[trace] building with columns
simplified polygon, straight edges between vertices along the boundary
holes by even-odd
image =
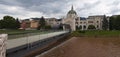
[[[61,18],[63,19],[49,18],[45,18],[46,24],[51,26],[53,29],[54,27],[57,28],[60,26],[61,26],[61,23],[63,25],[63,29],[65,30],[69,30],[74,31],[78,29],[81,30],[89,30],[87,29],[91,26],[90,25],[94,26],[96,30],[102,30],[103,20],[105,18],[107,18],[108,19],[108,23],[109,22],[109,18],[104,15],[98,15],[92,16],[88,16],[88,18],[82,17],[80,17],[76,14],[78,13],[74,10],[73,5],[70,10],[68,12],[66,16],[67,17]],[[40,18],[33,18],[30,20],[23,20],[22,25],[21,27],[24,28],[28,28],[35,29],[39,26],[39,22]]]
[[[69,25],[69,28],[70,30],[74,31],[79,28],[79,29],[84,30],[88,30],[88,28],[91,24],[92,25],[97,29],[95,30],[102,30],[102,24],[104,23],[102,23],[105,16],[106,19],[105,15],[102,15],[90,16],[88,18],[82,17],[78,17],[77,13],[74,9],[72,5],[70,12],[69,10],[66,17],[62,19],[62,24],[64,24],[63,28],[64,30],[69,29],[65,27],[67,26],[65,25]],[[109,19],[108,20],[109,22]]]

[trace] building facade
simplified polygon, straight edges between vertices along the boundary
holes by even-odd
[[[77,13],[74,11],[73,6],[72,6],[70,11],[68,12],[66,17],[65,18],[64,17],[62,21],[63,23],[61,24],[64,24],[63,29],[66,30],[67,29],[65,25],[68,25],[70,28],[70,30],[75,31],[76,29],[76,23],[75,25],[76,20],[74,19],[77,19]]]
[[[96,30],[102,30],[103,21],[104,17],[107,18],[107,19],[109,23],[109,18],[107,17],[104,16],[106,15],[100,15],[92,16],[88,16],[88,18],[82,17],[80,17],[76,14],[78,13],[74,10],[73,5],[70,10],[68,12],[66,16],[67,17],[61,18],[63,19],[49,18],[45,18],[46,24],[51,26],[52,28],[56,28],[60,26],[62,24],[63,25],[63,29],[65,30],[69,30],[74,31],[78,29],[81,30],[88,30],[88,29],[90,25],[94,26]],[[31,18],[31,20],[24,20],[22,24],[23,29],[24,28],[28,28],[35,29],[40,25],[39,22],[40,18]]]
[[[65,24],[70,26],[70,28],[73,32],[74,31],[78,29],[84,30],[88,30],[88,28],[91,24],[92,25],[94,26],[96,30],[102,30],[102,26],[103,22],[102,24],[104,17],[104,15],[103,15],[89,16],[88,18],[80,17],[77,16],[77,12],[73,9],[73,6],[72,6],[70,11],[68,12],[66,17],[64,19],[63,17],[62,24],[66,25]],[[64,31],[66,29],[64,25],[63,27]],[[109,19],[109,18],[108,17],[108,19]]]

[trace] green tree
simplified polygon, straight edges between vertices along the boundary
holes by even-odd
[[[111,18],[110,16],[109,23],[109,29],[112,30],[114,29],[114,19],[116,19],[112,16]]]
[[[3,20],[0,20],[0,29],[4,28],[3,27],[3,22],[4,24]]]
[[[18,20],[14,20],[16,19],[11,16],[4,16],[2,20],[0,20],[0,28],[9,29],[17,29],[18,27],[17,28],[18,22]],[[19,25],[20,25],[20,24],[19,23]]]
[[[39,21],[39,25],[37,29],[40,30],[41,29],[45,29],[46,24],[45,20],[46,19],[42,16]]]
[[[89,29],[91,30],[96,29],[94,25],[89,25],[88,28]]]
[[[4,16],[3,18],[4,24],[4,28],[9,29],[15,29],[16,23],[16,22],[15,18],[14,18],[10,16]]]
[[[110,19],[109,26],[110,30],[120,30],[120,15],[116,16],[115,18],[115,16],[111,16]]]
[[[16,20],[16,27],[17,29],[20,28],[20,22],[18,18]]]
[[[51,29],[51,26],[49,25],[47,25],[46,24],[45,29]]]
[[[107,30],[108,28],[108,24],[109,24],[107,19],[105,15],[104,15],[102,23],[102,28],[103,30]]]

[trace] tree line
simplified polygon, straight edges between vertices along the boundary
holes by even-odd
[[[109,29],[112,30],[120,30],[120,15],[115,15],[117,16],[111,16],[109,22]]]
[[[113,16],[109,17],[109,20],[106,19],[108,18],[104,15],[102,23],[104,23],[102,25],[102,29],[105,30],[109,29],[110,30],[120,30],[120,15]],[[21,24],[18,18],[15,18],[11,16],[4,16],[0,21],[0,29],[16,29],[20,28],[20,24]],[[39,30],[42,29],[49,29],[52,27],[49,25],[47,25],[44,17],[41,17],[39,21],[39,25],[37,29]],[[95,27],[91,26],[89,26],[89,29],[92,29],[90,28],[95,29]]]
[[[15,18],[11,16],[4,16],[3,19],[0,20],[0,29],[16,29],[20,28],[20,23],[18,18]]]

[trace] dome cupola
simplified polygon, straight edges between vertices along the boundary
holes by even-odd
[[[72,5],[70,12],[69,10],[68,14],[73,14],[77,15],[76,10],[75,12]]]

